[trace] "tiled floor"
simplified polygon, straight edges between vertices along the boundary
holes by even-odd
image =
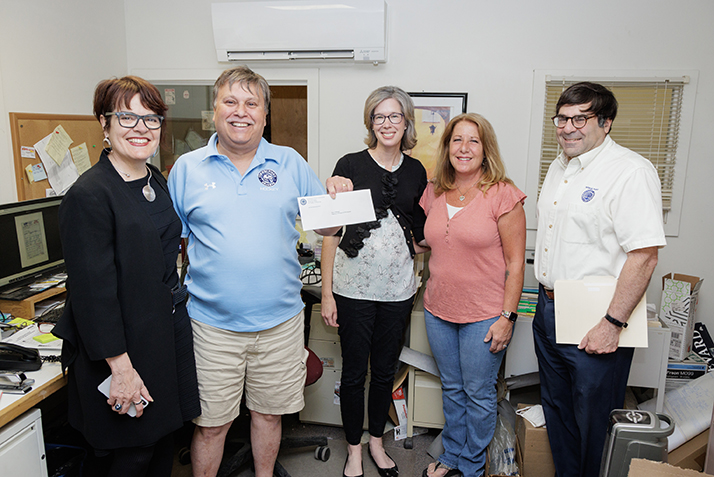
[[[342,428],[299,423],[296,416],[285,416],[282,435],[291,437],[314,436],[327,436],[331,456],[326,463],[314,458],[314,447],[298,449],[281,450],[278,460],[292,477],[341,476],[346,456],[346,444]],[[425,452],[439,431],[433,431],[428,434],[413,437],[413,449],[404,449],[403,441],[394,442],[391,431],[384,436],[383,440],[386,450],[399,466],[401,476],[420,476],[424,468],[434,459]],[[378,477],[378,472],[368,455],[367,445],[363,448],[364,477]],[[178,448],[172,477],[187,477],[191,475],[191,465],[181,465],[178,461]],[[238,420],[232,432],[235,436],[246,436],[248,431],[247,424]],[[232,474],[232,477],[250,477],[254,475],[251,468],[247,465]]]

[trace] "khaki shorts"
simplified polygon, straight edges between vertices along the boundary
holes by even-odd
[[[308,354],[304,347],[304,316],[302,310],[298,315],[270,329],[258,332],[237,332],[221,329],[192,320],[197,373],[202,414],[192,422],[203,427],[216,427],[229,423],[239,415],[242,394],[245,386],[246,404],[249,409],[262,414],[279,415],[295,413],[304,407],[304,389],[306,377],[306,362]]]

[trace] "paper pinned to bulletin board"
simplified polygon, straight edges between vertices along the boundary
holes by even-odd
[[[62,139],[60,143],[52,143],[55,137],[55,133],[51,133],[36,143],[34,147],[41,160],[45,168],[49,182],[56,195],[60,195],[70,187],[75,182],[79,175],[70,155],[68,147],[64,145],[67,139]]]
[[[78,174],[87,164],[79,165],[74,150],[84,144],[90,165],[96,164],[103,148],[102,141],[104,136],[100,124],[94,116],[86,115],[42,114],[9,112],[12,136],[16,186],[18,200],[28,200],[46,197],[46,190],[51,188],[47,178],[39,179],[41,175],[33,175],[33,181],[29,180],[26,170],[27,166],[36,166],[44,163],[40,160],[40,153],[33,147],[39,142],[55,131],[60,125],[72,141],[70,151],[65,153],[63,160],[69,156]]]

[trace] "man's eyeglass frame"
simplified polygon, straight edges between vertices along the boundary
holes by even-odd
[[[587,124],[588,120],[598,115],[593,114],[591,115],[578,115],[570,117],[559,115],[554,115],[551,119],[556,128],[561,129],[565,127],[570,119],[571,124],[577,129],[582,129]],[[559,125],[560,121],[562,121],[562,125]],[[581,121],[583,124],[578,125]]]

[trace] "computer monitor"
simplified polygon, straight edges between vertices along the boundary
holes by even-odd
[[[65,266],[60,239],[58,210],[63,197],[51,197],[42,199],[32,200],[0,205],[0,291],[29,282],[42,275]]]

